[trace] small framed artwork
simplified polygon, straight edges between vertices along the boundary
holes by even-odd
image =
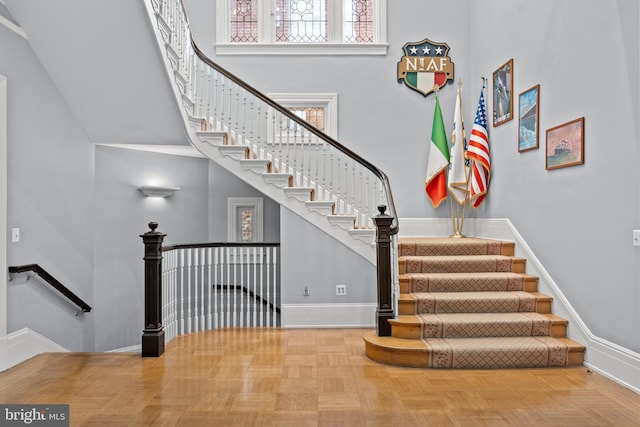
[[[583,164],[584,162],[584,117],[564,123],[546,131],[546,169],[549,170]]]
[[[493,126],[495,127],[513,119],[513,59],[509,59],[508,61],[496,70],[493,74]]]
[[[518,151],[523,152],[539,148],[539,98],[540,86],[536,85],[523,92],[519,96],[519,124]]]

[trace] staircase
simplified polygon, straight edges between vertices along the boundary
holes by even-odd
[[[577,366],[583,364],[585,347],[567,338],[567,321],[551,313],[552,298],[537,292],[538,278],[526,274],[526,259],[514,256],[515,243],[469,238],[400,238],[398,246],[398,264],[400,291],[398,302],[398,316],[391,321],[392,337],[379,337],[372,333],[365,335],[366,355],[377,362],[400,366],[442,368],[512,368]]]
[[[181,0],[144,0],[148,11],[190,142],[200,152],[239,178],[324,231],[375,265],[374,237],[375,233],[371,217],[376,214],[378,205],[384,204],[391,215],[397,218],[388,180],[383,172],[349,149],[309,124],[206,57],[192,41],[187,17]]]

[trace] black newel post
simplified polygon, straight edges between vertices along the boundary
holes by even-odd
[[[158,224],[154,222],[150,222],[149,227],[151,231],[141,235],[145,248],[145,326],[142,337],[142,357],[159,357],[164,351],[164,332],[162,324],[161,311],[162,296],[161,287],[162,257],[161,248],[163,240],[166,235],[156,231]]]
[[[394,318],[394,314],[392,305],[391,256],[391,238],[390,229],[394,218],[385,214],[386,206],[380,204],[378,207],[380,214],[373,219],[376,225],[377,282],[378,291],[378,305],[376,311],[376,327],[378,336],[391,336],[391,324],[387,321]]]

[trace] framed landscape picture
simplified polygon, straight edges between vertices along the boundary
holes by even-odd
[[[493,73],[493,126],[495,127],[513,119],[513,59],[510,59]]]
[[[519,96],[519,122],[518,151],[523,152],[539,148],[539,98],[540,86],[536,85],[531,88],[523,92]]]
[[[584,117],[582,117],[565,123],[550,129],[546,130],[546,169],[549,170],[582,164],[584,163]]]

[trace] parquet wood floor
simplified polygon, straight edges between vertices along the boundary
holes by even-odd
[[[372,362],[364,355],[363,329],[270,330],[230,329],[198,333],[173,339],[161,358],[144,358],[132,353],[50,353],[40,355],[0,374],[0,403],[69,403],[71,425],[94,426],[345,426],[597,426],[640,427],[640,396],[583,367],[571,368],[500,370],[436,370],[393,367]]]

